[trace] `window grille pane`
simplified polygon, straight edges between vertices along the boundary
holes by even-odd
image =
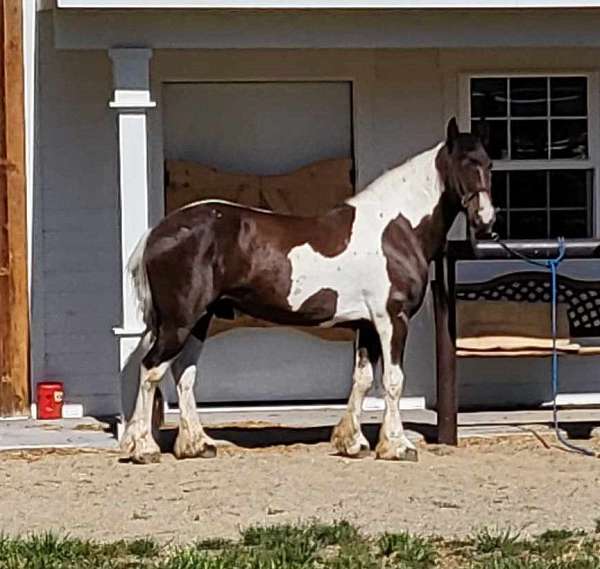
[[[505,239],[508,237],[507,224],[507,213],[504,209],[496,212],[496,219],[493,227],[493,231],[497,233],[501,238]]]
[[[507,160],[519,161],[519,168],[508,170],[495,169],[492,175],[492,196],[497,212],[494,230],[503,237],[515,239],[537,239],[560,236],[571,238],[591,237],[593,228],[592,217],[594,194],[594,169],[569,169],[566,161],[589,160],[588,77],[534,76],[472,78],[470,82],[471,126],[475,133],[481,118],[488,118],[489,134],[488,153],[497,165]],[[538,162],[534,170],[528,161],[563,160],[560,169],[546,168]]]
[[[591,194],[593,177],[592,171],[580,170],[558,170],[549,172],[550,182],[550,207],[581,207],[586,208],[591,205]]]
[[[547,204],[547,178],[546,171],[514,171],[510,173],[510,208],[546,208]]]
[[[471,81],[471,116],[474,118],[507,117],[507,80],[503,78],[473,78]]]
[[[521,120],[521,121],[511,121],[511,146],[512,158],[518,160],[547,159],[547,150],[548,146],[547,135],[547,122],[544,120]]]
[[[550,111],[552,116],[587,116],[587,77],[551,77],[550,80]]]
[[[539,211],[511,211],[510,216],[510,237],[514,239],[533,239],[546,238],[548,234],[547,227],[547,214],[544,209]]]
[[[577,211],[559,211],[551,212],[550,219],[550,237],[583,238],[589,236],[588,217],[586,210],[579,210]]]
[[[491,186],[492,190],[492,200],[495,207],[503,209],[507,207],[507,189],[506,185],[507,181],[507,172],[501,171],[492,171],[492,178]]]
[[[491,159],[506,159],[509,157],[508,144],[508,123],[504,120],[495,120],[486,122],[489,129],[489,141],[486,147],[486,149]],[[475,133],[478,132],[478,126],[480,121],[474,119],[471,123],[471,131]]]
[[[586,119],[568,119],[566,120],[554,119],[551,122],[551,137],[552,141],[551,148],[551,159],[586,159],[588,156],[588,144],[587,137],[588,125]]]
[[[516,117],[546,117],[548,114],[548,106],[547,79],[543,77],[539,78],[524,77],[526,78],[510,78],[510,106],[511,116]]]

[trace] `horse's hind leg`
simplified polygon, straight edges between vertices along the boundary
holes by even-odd
[[[144,356],[140,369],[140,379],[135,408],[121,441],[121,449],[128,454],[133,462],[143,464],[160,461],[160,448],[152,436],[152,417],[154,398],[158,385],[171,364],[172,359],[179,353],[181,346],[176,333],[171,333],[160,330],[154,341],[148,332],[142,340],[143,344],[149,347],[148,353]]]
[[[374,378],[374,367],[379,357],[379,341],[376,331],[370,326],[361,327],[358,333],[357,345],[355,351],[355,364],[353,374],[353,384],[346,411],[339,423],[334,427],[331,438],[331,442],[340,453],[347,456],[357,456],[370,450],[369,444],[361,429],[360,418],[363,402],[366,394],[372,386]]]
[[[211,315],[207,314],[197,323],[180,354],[172,364],[172,373],[176,383],[180,410],[180,419],[179,432],[175,442],[174,453],[178,459],[198,457],[211,458],[216,455],[216,447],[218,443],[206,434],[199,420],[194,393],[194,385],[196,377],[197,365],[204,342],[210,321]]]

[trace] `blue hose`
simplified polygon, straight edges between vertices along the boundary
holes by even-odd
[[[552,344],[551,379],[552,387],[553,409],[553,420],[555,432],[558,440],[566,447],[572,451],[594,457],[598,455],[593,451],[587,448],[577,446],[566,440],[559,429],[558,420],[557,397],[559,390],[558,352],[556,343],[557,339],[557,308],[558,286],[557,276],[558,268],[565,256],[566,251],[564,238],[558,237],[558,254],[556,258],[547,260],[543,262],[531,259],[513,250],[507,245],[501,241],[498,235],[495,232],[491,237],[502,246],[506,251],[530,264],[547,268],[550,270],[551,278],[551,310]]]

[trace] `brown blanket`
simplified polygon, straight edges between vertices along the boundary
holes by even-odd
[[[476,301],[457,301],[457,348],[461,350],[484,351],[502,350],[507,351],[552,349],[551,310],[548,303],[539,302],[493,301],[478,300]],[[557,307],[557,345],[560,351],[575,352],[581,347],[570,341],[567,304],[559,303]]]

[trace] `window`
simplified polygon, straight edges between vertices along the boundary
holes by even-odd
[[[470,119],[473,130],[484,117],[489,126],[488,151],[494,163],[492,183],[493,201],[498,210],[495,229],[503,238],[522,239],[551,238],[559,236],[570,238],[592,237],[593,231],[593,201],[594,167],[591,158],[590,141],[589,80],[587,76],[552,76],[479,76],[469,78]]]

